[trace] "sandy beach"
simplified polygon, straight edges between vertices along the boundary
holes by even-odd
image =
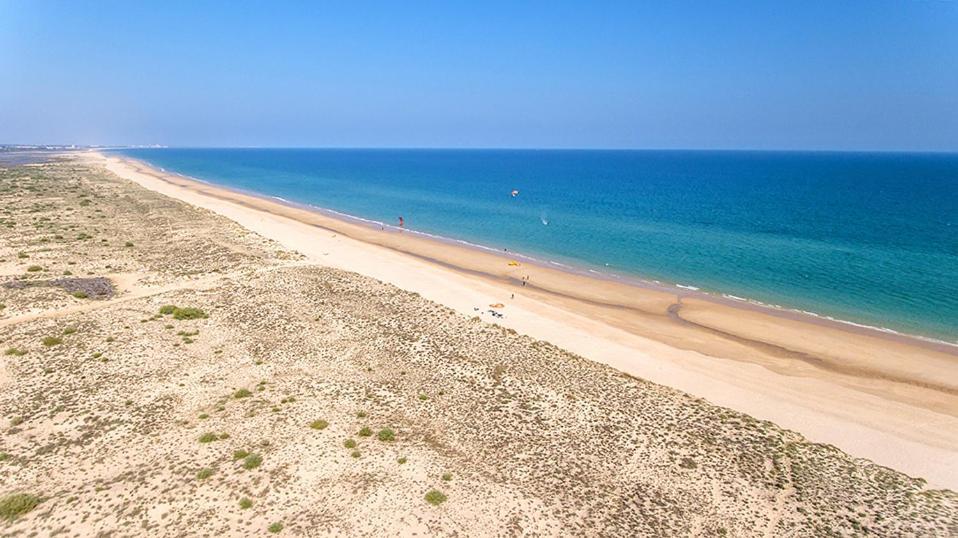
[[[376,228],[159,171],[130,160],[96,154],[90,158],[104,161],[108,169],[149,189],[216,212],[319,263],[367,275],[421,295],[470,316],[477,315],[638,377],[660,383],[797,431],[811,439],[925,479],[937,486],[958,489],[958,348],[782,313],[709,299],[689,292],[647,289],[527,263],[509,265],[515,257]],[[503,317],[492,319],[487,312],[492,304],[504,304]]]
[[[0,304],[0,429],[0,533],[5,535],[292,536],[376,535],[381,536],[734,536],[831,535],[946,536],[958,532],[954,355],[941,346],[773,314],[693,296],[640,288],[513,261],[510,257],[378,229],[149,169],[138,163],[89,153],[46,164],[0,169]]]

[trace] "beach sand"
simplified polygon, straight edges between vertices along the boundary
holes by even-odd
[[[808,438],[928,480],[932,484],[958,490],[958,348],[801,316],[715,300],[681,290],[656,290],[571,273],[534,264],[509,265],[510,257],[407,233],[392,232],[165,173],[127,159],[111,156],[105,163],[112,172],[152,190],[216,212],[319,263],[367,275],[411,291],[470,316],[477,315],[643,379],[661,383],[802,433]],[[486,312],[491,304],[501,304],[504,317],[494,319]]]
[[[36,495],[37,506],[0,526],[3,535],[255,535],[278,523],[289,535],[659,535],[760,536],[841,534],[952,535],[958,532],[958,494],[935,488],[958,486],[954,354],[940,346],[730,305],[692,294],[646,289],[527,264],[509,265],[510,257],[374,228],[166,174],[120,158],[88,154],[56,163],[0,170],[0,276],[0,337],[7,352],[0,359],[0,516],[10,493]],[[446,497],[435,506],[426,500],[432,489]],[[497,302],[502,318],[486,313]]]

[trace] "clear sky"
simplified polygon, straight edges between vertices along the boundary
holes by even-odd
[[[291,2],[56,2],[0,0],[0,143],[156,144],[195,146],[697,148],[937,150],[958,151],[958,1],[801,1],[460,2],[331,3]]]

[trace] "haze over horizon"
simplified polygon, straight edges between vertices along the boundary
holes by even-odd
[[[488,4],[480,7],[437,4],[415,9],[396,4],[339,5],[170,3],[162,7],[104,2],[93,8],[72,3],[11,1],[0,4],[0,69],[7,83],[0,86],[0,143],[203,146],[210,147],[371,147],[619,149],[702,149],[958,151],[958,4],[949,2],[796,2],[775,5],[746,1],[716,6],[682,2],[648,6],[619,3],[589,8],[568,3]]]

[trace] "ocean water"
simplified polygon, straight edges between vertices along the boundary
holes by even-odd
[[[407,228],[524,254],[584,269],[665,282],[882,328],[954,342],[958,341],[958,154],[651,151],[264,149],[129,149],[120,153],[196,179],[329,209],[394,225],[402,215]]]

